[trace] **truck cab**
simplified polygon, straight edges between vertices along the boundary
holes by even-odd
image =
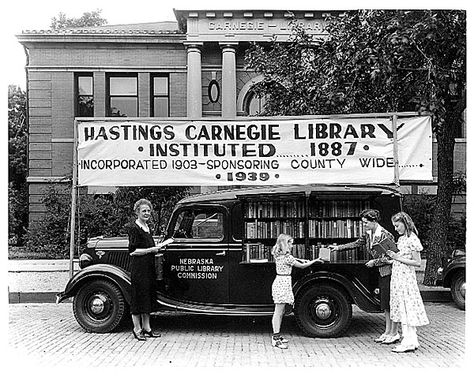
[[[323,246],[350,242],[363,235],[359,214],[365,208],[379,209],[382,215],[381,225],[392,232],[390,217],[401,209],[400,195],[394,188],[378,186],[354,186],[294,185],[244,188],[192,196],[179,201],[174,210],[162,239],[174,238],[174,242],[167,245],[155,259],[157,271],[157,310],[170,309],[209,315],[257,316],[272,315],[274,307],[271,294],[271,286],[276,274],[271,249],[279,233],[289,233],[296,241],[292,254],[299,259],[315,259]],[[292,310],[303,333],[312,337],[334,337],[343,334],[350,324],[353,304],[368,312],[380,312],[378,289],[378,272],[376,268],[368,268],[364,265],[370,257],[366,250],[355,249],[342,252],[333,252],[330,261],[303,269],[293,269],[292,278],[295,302]],[[89,241],[88,246],[80,258],[82,268],[69,282],[64,292],[58,296],[58,301],[74,296],[74,313],[80,325],[88,331],[104,332],[111,331],[129,314],[130,284],[128,245],[128,238],[97,238]]]

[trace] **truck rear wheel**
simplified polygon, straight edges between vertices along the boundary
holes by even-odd
[[[308,336],[313,337],[320,337],[324,338],[340,336],[346,331],[350,323],[352,316],[352,306],[346,293],[334,286],[326,284],[313,286],[306,289],[298,295],[295,304],[295,313],[297,322],[302,331]]]
[[[75,317],[78,323],[87,331],[100,333],[104,333],[112,331],[118,326],[125,316],[127,306],[121,291],[114,283],[104,280],[96,280],[81,287],[74,299],[73,304],[73,309]]]

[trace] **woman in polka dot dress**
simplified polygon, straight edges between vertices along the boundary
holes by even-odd
[[[275,310],[272,319],[273,334],[272,339],[272,345],[277,348],[288,349],[288,341],[280,335],[280,328],[285,309],[286,304],[294,305],[294,297],[292,289],[291,275],[292,267],[303,268],[308,267],[317,262],[324,263],[319,258],[311,261],[295,259],[290,253],[293,245],[293,238],[285,234],[280,234],[272,251],[275,261],[277,275],[272,285],[272,295],[275,306]]]
[[[403,338],[400,345],[391,350],[395,352],[404,352],[413,351],[419,347],[416,331],[416,327],[426,325],[429,323],[417,283],[415,269],[421,265],[421,258],[420,253],[423,248],[417,234],[418,233],[413,221],[408,214],[401,212],[391,217],[396,231],[400,234],[397,244],[399,251],[397,254],[389,250],[388,254],[394,261],[392,267],[392,274],[390,290],[390,317],[395,322],[401,322],[402,326],[402,334]]]

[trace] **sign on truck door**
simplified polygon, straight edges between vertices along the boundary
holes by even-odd
[[[228,288],[228,278],[229,274],[228,261],[228,250],[226,218],[227,214],[224,208],[217,206],[206,206],[194,207],[184,207],[177,211],[168,230],[176,241],[169,245],[164,253],[164,266],[165,278],[168,282],[168,293],[171,297],[184,301],[206,303],[224,303],[229,301]]]

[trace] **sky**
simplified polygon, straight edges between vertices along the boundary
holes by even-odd
[[[391,7],[406,8],[446,8],[447,2],[434,0],[429,1],[401,0],[392,3],[388,2],[382,7],[382,2],[362,0],[355,2],[336,0],[328,2],[304,0],[241,0],[235,3],[221,0],[174,0],[169,2],[157,0],[134,0],[128,1],[106,0],[25,0],[15,1],[9,0],[3,2],[1,15],[2,19],[1,26],[2,50],[7,52],[6,59],[0,59],[2,66],[2,75],[6,81],[5,84],[16,84],[25,90],[25,69],[26,58],[22,47],[15,36],[25,30],[48,29],[52,18],[57,16],[61,12],[65,13],[67,17],[79,18],[85,12],[101,9],[103,18],[107,20],[110,25],[116,24],[139,23],[162,21],[175,21],[173,9],[244,9],[313,9],[317,8],[322,9],[338,9]],[[462,8],[466,9],[468,2],[464,1],[451,0],[448,4],[451,8]]]

